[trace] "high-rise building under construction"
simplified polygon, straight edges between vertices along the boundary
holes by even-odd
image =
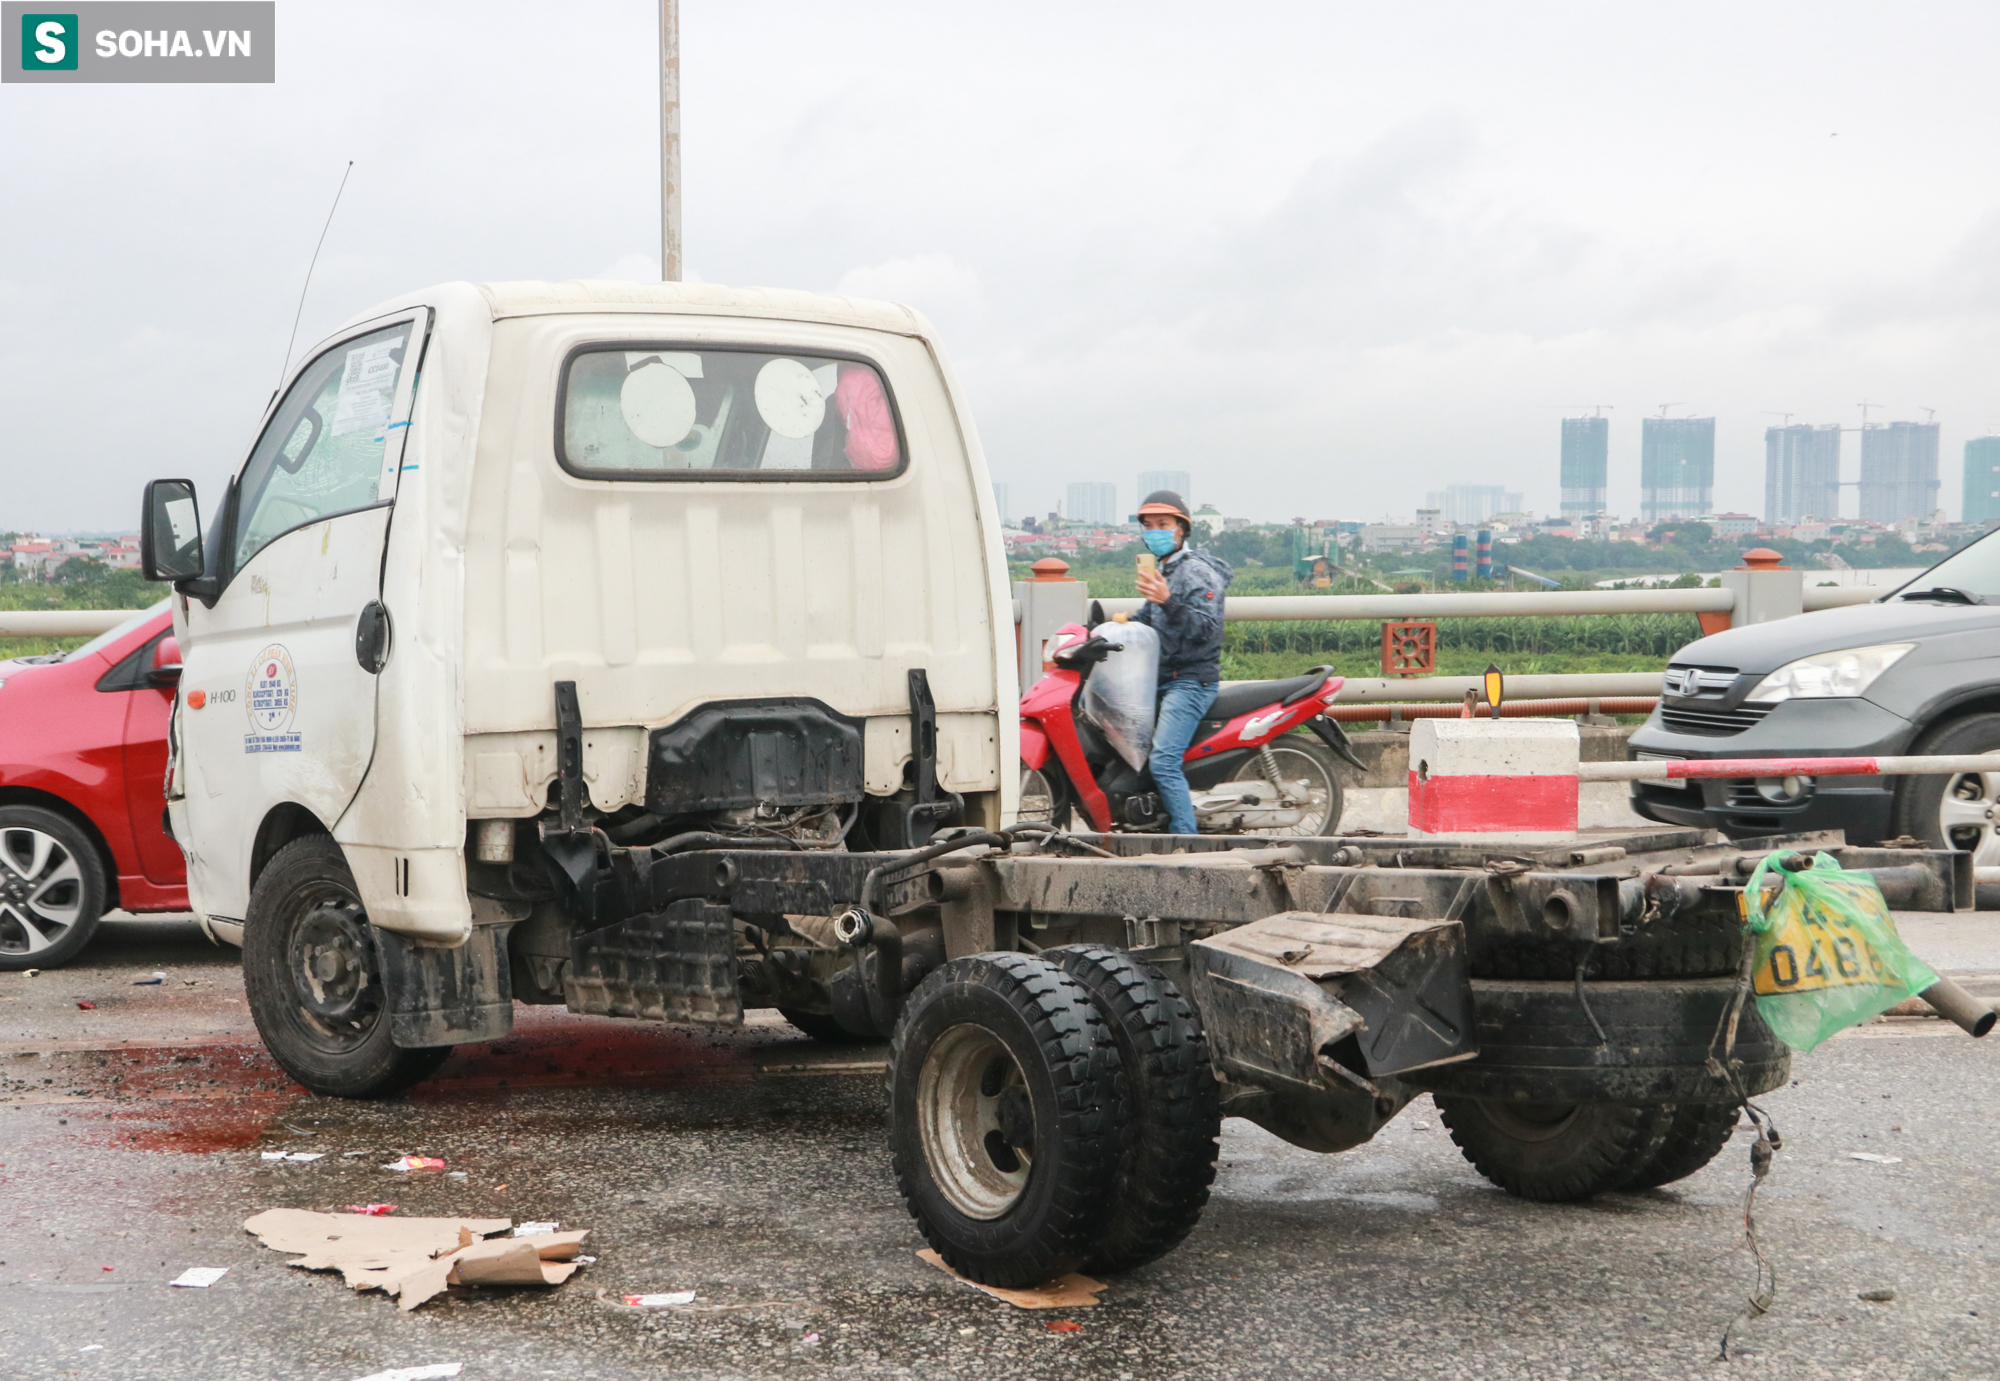
[[[1693,518],[1713,511],[1714,456],[1714,418],[1660,418],[1642,418],[1641,515],[1644,523]]]
[[[1799,424],[1767,428],[1764,518],[1766,523],[1795,523],[1808,518],[1830,520],[1839,517],[1840,427],[1836,424],[1820,426]]]
[[[1937,509],[1938,489],[1939,423],[1892,422],[1886,425],[1864,425],[1861,432],[1860,518],[1890,526],[1908,517],[1928,521]]]
[[[2000,436],[1987,436],[1968,440],[1964,452],[1964,481],[1962,521],[1969,523],[2000,523]]]
[[[1608,417],[1562,418],[1560,479],[1561,491],[1561,514],[1576,517],[1604,513],[1607,509],[1608,463]]]

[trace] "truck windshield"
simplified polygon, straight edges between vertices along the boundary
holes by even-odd
[[[299,374],[269,422],[243,472],[234,569],[241,570],[259,550],[286,532],[315,521],[373,506],[378,500],[389,419],[411,329],[407,322],[345,342],[324,353]]]
[[[747,350],[623,345],[583,348],[568,359],[561,384],[558,461],[579,476],[620,479],[881,479],[900,472],[905,464],[901,428],[884,380],[871,365],[851,359]]]
[[[1900,599],[1923,598],[1930,590],[1961,591],[1986,603],[2000,604],[2000,540],[2000,533],[1990,533],[1967,547],[1951,555],[1901,588],[1895,597]]]

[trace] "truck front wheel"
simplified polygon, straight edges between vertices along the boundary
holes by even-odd
[[[1074,1270],[1093,1254],[1104,1229],[1124,1130],[1125,1098],[1117,1048],[1088,991],[1049,962],[1022,954],[990,953],[956,958],[935,971],[907,999],[894,1035],[887,1072],[893,1162],[898,1188],[927,1242],[949,1266],[971,1280],[1004,1287],[1037,1286]]]
[[[1439,1094],[1433,1097],[1442,1120],[1464,1156],[1482,1176],[1511,1195],[1546,1202],[1571,1202],[1627,1186],[1654,1161],[1667,1136],[1676,1109],[1671,1106],[1524,1103]]]
[[[275,1059],[294,1079],[317,1094],[353,1098],[379,1097],[405,1088],[433,1074],[449,1052],[449,1047],[403,1049],[393,1043],[377,945],[343,854],[330,835],[313,835],[293,841],[273,856],[252,889],[245,923],[243,958],[247,998],[260,1035]]]

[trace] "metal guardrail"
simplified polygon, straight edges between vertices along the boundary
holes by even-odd
[[[1515,617],[1658,613],[1727,613],[1735,610],[1736,592],[1722,588],[1526,592],[1432,592],[1411,594],[1230,596],[1224,613],[1227,621],[1392,621],[1441,617]],[[1887,592],[1876,587],[1806,587],[1802,599],[1807,612],[1868,602]],[[1106,615],[1135,613],[1142,605],[1138,598],[1101,599]]]
[[[1508,701],[1564,698],[1657,697],[1662,691],[1663,672],[1636,673],[1526,674],[1505,677],[1504,694]],[[1415,678],[1352,678],[1345,681],[1336,704],[1343,705],[1408,702],[1462,702],[1468,691],[1480,692],[1484,678],[1468,676],[1427,676]]]
[[[139,610],[0,610],[0,637],[17,638],[54,638],[95,637],[136,616]]]
[[[1737,598],[1733,590],[1704,588],[1585,591],[1258,596],[1231,597],[1226,604],[1228,621],[1402,620],[1439,617],[1519,617],[1603,614],[1731,612]],[[0,611],[0,637],[93,637],[139,613],[135,610]],[[1869,602],[1884,592],[1873,587],[1807,587],[1802,592],[1806,612]],[[1102,599],[1106,614],[1137,612],[1140,599]],[[1648,690],[1567,691],[1571,694],[1657,694],[1657,679]]]

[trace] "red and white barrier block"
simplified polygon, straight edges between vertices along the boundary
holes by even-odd
[[[1411,724],[1408,824],[1411,834],[1509,836],[1546,839],[1574,834],[1578,825],[1580,742],[1578,726],[1571,720],[1425,720]]]

